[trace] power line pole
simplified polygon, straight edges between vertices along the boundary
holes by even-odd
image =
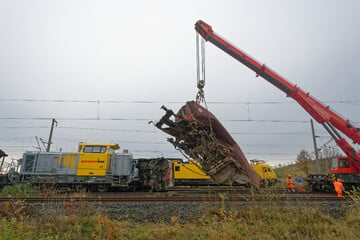
[[[56,122],[57,125],[57,122],[53,117],[52,122],[50,133],[48,142],[47,147],[46,153],[47,152],[51,151],[50,150],[50,147],[52,142],[50,141],[52,141],[53,129]]]
[[[315,156],[316,160],[314,161],[316,161],[317,173],[320,174],[321,172],[320,164],[320,160],[318,154],[318,150],[317,145],[315,132],[314,127],[313,121],[311,118],[310,121],[311,125],[312,133],[314,148]]]
[[[0,149],[0,159],[2,159],[1,162],[0,169],[0,173],[3,169],[2,170],[4,162],[5,161],[5,157],[9,156],[5,153],[5,152]]]

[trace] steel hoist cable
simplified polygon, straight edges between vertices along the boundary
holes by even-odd
[[[206,109],[208,110],[207,103],[205,98],[205,94],[203,89],[205,85],[205,39],[199,36],[200,34],[196,32],[196,53],[197,73],[197,85],[198,91],[196,95],[196,103],[199,104],[202,102],[204,103]],[[211,132],[213,132],[212,125],[209,116],[209,124]]]
[[[196,103],[198,103],[205,102],[204,90],[203,89],[205,85],[205,40],[196,33],[196,53],[197,73],[197,85],[198,91],[196,97]]]

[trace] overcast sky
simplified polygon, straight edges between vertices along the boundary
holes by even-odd
[[[244,1],[240,0],[228,1],[173,1],[169,0],[147,1],[33,0],[0,0],[0,149],[9,154],[9,159],[21,157],[24,151],[36,149],[36,137],[48,140],[52,117],[59,122],[54,130],[52,151],[76,151],[78,142],[114,142],[133,153],[135,157],[182,157],[170,144],[166,142],[167,135],[147,123],[151,120],[157,120],[165,113],[159,108],[164,105],[176,111],[187,101],[196,99],[196,48],[194,24],[200,18],[212,26],[213,30],[293,83],[297,85],[354,122],[359,123],[360,111],[359,82],[360,30],[360,1],[335,1],[329,0],[309,1]],[[205,94],[209,110],[217,116],[241,147],[248,159],[263,159],[274,165],[294,161],[301,148],[313,153],[313,146],[310,124],[310,116],[295,102],[262,78],[256,78],[253,72],[208,42],[206,48],[206,79]],[[331,139],[320,125],[314,123],[319,147]]]

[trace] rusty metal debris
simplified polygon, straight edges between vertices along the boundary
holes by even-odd
[[[260,178],[258,174],[252,169],[240,148],[231,136],[213,114],[203,107],[193,101],[189,101],[176,114],[164,106],[161,107],[167,112],[155,125],[157,128],[174,137],[167,140],[189,157],[201,163],[205,172],[212,177],[213,180],[219,184],[233,185],[238,184],[250,184],[255,187],[259,187]]]

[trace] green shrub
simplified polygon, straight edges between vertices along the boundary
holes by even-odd
[[[27,184],[13,184],[15,185],[10,185],[6,186],[2,189],[0,193],[0,197],[15,197],[13,198],[20,197],[26,197],[33,196],[37,195],[38,191],[35,186],[34,186]]]

